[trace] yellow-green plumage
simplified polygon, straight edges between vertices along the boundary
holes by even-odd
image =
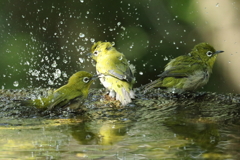
[[[182,91],[192,91],[197,89],[200,87],[204,86],[208,81],[214,64],[218,53],[224,52],[222,51],[216,51],[212,46],[207,43],[200,43],[193,48],[191,52],[186,55],[183,55],[176,58],[172,60],[167,64],[163,73],[159,75],[160,78],[146,85],[145,88],[147,90],[151,88],[167,88],[171,90]]]
[[[40,109],[48,109],[48,110],[52,109],[56,106],[60,106],[59,107],[66,105],[69,101],[74,99],[78,97],[80,97],[83,99],[87,97],[88,95],[89,88],[92,83],[93,78],[92,74],[89,73],[84,71],[79,71],[71,76],[67,84],[54,91],[53,94],[48,95],[47,97],[43,97],[39,99],[30,100],[22,103],[35,106]]]
[[[91,56],[96,62],[96,70],[99,76],[101,82],[104,86],[106,88],[110,91],[109,95],[122,103],[122,105],[125,105],[131,102],[131,99],[134,98],[134,93],[132,89],[135,79],[133,74],[133,70],[131,69],[130,65],[124,55],[116,50],[111,43],[107,42],[103,42],[99,41],[92,46],[91,51]]]

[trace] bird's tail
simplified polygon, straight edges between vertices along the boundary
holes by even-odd
[[[127,104],[132,102],[132,98],[133,99],[135,98],[135,94],[133,90],[127,88],[121,87],[123,88],[119,88],[120,90],[116,92],[116,100],[119,100],[122,104],[123,106],[127,105]]]
[[[42,99],[36,99],[32,100],[21,100],[20,103],[22,106],[37,107],[35,108],[41,109],[45,109],[44,103]]]
[[[152,88],[160,87],[161,82],[162,81],[158,79],[156,80],[155,80],[147,84],[142,87],[144,91],[146,91]]]
[[[33,106],[32,100],[18,100],[19,103],[20,101],[20,105],[23,106]]]

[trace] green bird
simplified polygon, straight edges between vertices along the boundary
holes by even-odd
[[[94,77],[90,73],[83,71],[79,71],[71,76],[69,79],[67,84],[57,89],[51,94],[46,97],[42,97],[39,99],[30,100],[26,101],[23,102],[22,105],[30,105],[35,106],[40,109],[45,109],[50,110],[57,106],[61,107],[65,105],[70,101],[78,97],[81,97],[82,100],[88,97],[89,88],[92,83],[94,79]]]
[[[223,52],[225,51],[216,51],[212,46],[207,43],[201,43],[194,46],[194,47],[191,52],[186,55],[183,55],[171,60],[166,66],[164,72],[160,74],[158,79],[144,86],[145,90],[147,90],[151,88],[166,88],[170,91],[174,92],[193,91],[205,85],[209,80],[210,74],[212,73],[212,69],[218,54]]]
[[[109,91],[109,96],[115,98],[120,101],[122,105],[126,105],[131,102],[134,97],[133,85],[135,82],[133,67],[131,66],[123,54],[117,51],[110,42],[103,42],[99,41],[92,46],[91,50],[90,57],[96,61],[96,70],[101,82],[105,88],[107,88],[110,92]]]

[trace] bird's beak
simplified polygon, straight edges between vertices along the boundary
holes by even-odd
[[[95,79],[99,78],[98,75],[93,75],[91,79],[91,80],[95,80]]]
[[[218,54],[223,52],[225,51],[218,50],[220,51],[217,51],[213,54]]]
[[[92,53],[87,53],[86,56],[91,57],[92,57]]]

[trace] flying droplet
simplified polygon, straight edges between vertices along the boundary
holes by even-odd
[[[35,71],[32,71],[31,75],[34,76],[38,77],[40,73],[41,72],[37,70],[33,70]]]
[[[143,75],[143,71],[142,73],[140,70],[139,75]]]
[[[54,77],[54,79],[58,79],[61,75],[61,70],[60,69],[56,69],[55,73],[53,73]]]
[[[79,35],[80,39],[81,38],[85,37],[85,34],[81,33]]]
[[[48,81],[48,85],[53,85],[55,83],[53,81],[49,79]]]
[[[23,63],[25,64],[23,65],[29,65],[31,64],[27,61]]]
[[[84,58],[79,58],[80,63],[82,63],[86,60]]]
[[[57,64],[56,61],[54,61],[51,66],[55,68],[56,66],[57,68]]]
[[[63,63],[67,64],[65,63],[69,62],[65,59],[63,61]]]
[[[18,81],[14,81],[13,84],[14,87],[18,87],[19,86],[19,82]]]
[[[64,77],[68,77],[66,73],[62,73],[63,78]]]
[[[119,58],[120,62],[123,58],[121,55]]]
[[[90,38],[90,40],[93,44],[95,41],[95,39],[94,38]]]
[[[172,92],[173,94],[176,93],[176,89],[174,88],[172,88]]]

